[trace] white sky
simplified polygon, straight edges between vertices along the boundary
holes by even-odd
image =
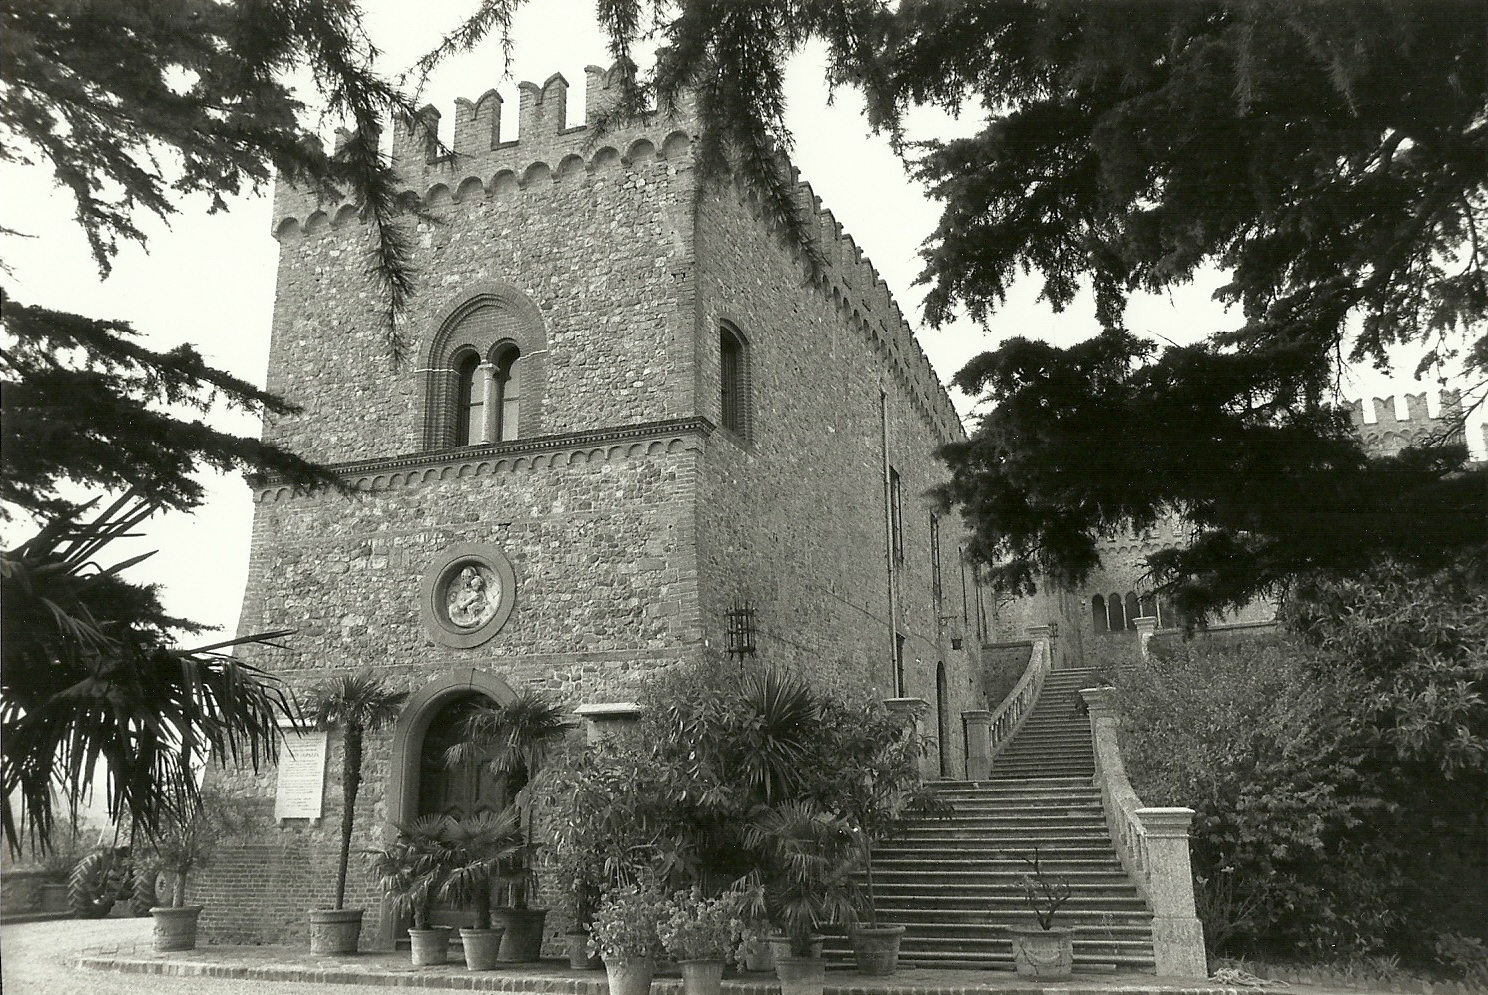
[[[210,362],[258,384],[264,381],[273,298],[277,244],[271,237],[268,193],[236,199],[228,213],[208,217],[202,200],[186,201],[169,229],[147,216],[137,219],[150,237],[148,252],[130,246],[120,253],[109,280],[100,281],[66,193],[53,189],[48,170],[5,168],[0,224],[35,238],[0,238],[0,258],[13,269],[4,282],[22,301],[132,322],[157,349],[192,341]],[[935,227],[940,205],[927,200],[882,137],[869,136],[857,94],[843,90],[828,107],[820,50],[798,56],[789,75],[790,125],[796,140],[794,163],[882,274],[912,324],[917,325],[924,288],[912,285],[920,269],[919,246]],[[211,499],[196,514],[162,516],[128,553],[156,548],[159,554],[134,569],[133,575],[162,583],[165,606],[175,614],[234,630],[245,583],[252,504],[240,475],[210,479]],[[516,83],[561,73],[570,81],[570,124],[582,114],[585,65],[608,65],[606,49],[592,13],[592,0],[548,0],[525,7],[516,21],[512,77],[503,80],[500,47],[494,42],[447,65],[432,81],[426,96],[452,122],[455,97],[473,99],[495,85],[505,98],[503,135],[515,134]],[[1069,345],[1097,331],[1088,299],[1057,315],[1038,299],[1038,279],[1021,282],[986,331],[964,321],[939,331],[922,330],[921,343],[944,382],[971,357],[1016,334]],[[385,52],[384,72],[398,72],[427,50],[470,8],[469,0],[433,0],[415,5],[389,0],[368,0],[367,22],[373,41]],[[1209,299],[1211,287],[1190,287],[1166,297],[1135,300],[1128,311],[1128,326],[1137,332],[1188,342],[1219,327],[1239,324]],[[1434,415],[1436,386],[1410,381],[1413,360],[1404,363],[1392,383],[1375,374],[1362,375],[1345,393],[1367,397],[1429,390]],[[914,138],[943,137],[974,130],[974,118],[963,125],[930,112],[911,119]],[[214,423],[241,434],[258,434],[257,419],[220,411]],[[1469,428],[1470,445],[1482,447],[1482,428]],[[959,411],[971,411],[971,399],[955,397]]]

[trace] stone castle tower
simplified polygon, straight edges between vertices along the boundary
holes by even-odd
[[[883,281],[804,182],[798,185],[800,207],[815,227],[827,266],[814,276],[735,187],[699,193],[692,167],[692,122],[657,118],[597,138],[567,120],[568,81],[556,75],[541,86],[522,82],[516,140],[501,135],[498,93],[457,103],[451,157],[436,158],[418,130],[397,128],[392,153],[413,200],[439,219],[415,222],[421,290],[400,329],[412,348],[405,362],[390,359],[376,303],[360,272],[368,235],[353,211],[280,184],[273,209],[280,254],[268,386],[304,409],[265,424],[265,437],[335,468],[358,495],[298,494],[271,481],[259,485],[242,630],[297,629],[287,649],[258,648],[251,659],[299,691],[331,675],[369,671],[413,693],[393,733],[370,741],[355,846],[370,846],[392,821],[472,803],[430,757],[461,707],[479,695],[505,701],[520,687],[545,688],[589,718],[626,712],[642,675],[687,661],[736,666],[740,655],[801,670],[825,686],[866,688],[919,709],[944,774],[964,770],[963,711],[987,707],[970,634],[986,628],[958,557],[959,519],[935,517],[923,494],[942,478],[936,447],[965,436],[953,408]],[[327,903],[332,890],[339,784],[323,778],[320,806],[286,807],[273,770],[238,786],[280,816],[259,842],[224,853],[197,888],[208,905],[202,928],[221,940],[300,940],[306,910]],[[585,107],[591,120],[610,95],[604,71],[589,69]],[[355,865],[347,904],[380,907],[370,883]],[[362,942],[391,942],[390,922]]]

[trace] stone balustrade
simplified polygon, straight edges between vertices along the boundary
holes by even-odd
[[[962,713],[966,728],[968,762],[967,777],[971,780],[983,780],[990,777],[994,759],[1011,740],[1032,712],[1042,690],[1045,679],[1051,668],[1052,626],[1040,625],[1029,628],[1033,645],[1028,666],[1019,681],[994,711],[976,710]]]
[[[1152,909],[1155,964],[1158,975],[1182,977],[1208,977],[1202,926],[1196,914],[1189,849],[1189,827],[1195,811],[1188,808],[1145,807],[1127,778],[1120,752],[1118,716],[1112,688],[1091,688],[1080,691],[1089,711],[1095,757],[1095,782],[1101,793],[1106,821],[1122,865]],[[1145,650],[1152,626],[1143,627],[1144,618],[1137,621]]]

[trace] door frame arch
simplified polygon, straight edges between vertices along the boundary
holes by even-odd
[[[410,695],[394,726],[390,752],[390,766],[386,792],[387,820],[383,827],[384,844],[390,844],[396,836],[396,825],[417,814],[421,756],[424,738],[433,717],[452,699],[474,693],[483,694],[499,704],[507,704],[516,698],[515,692],[499,675],[471,668],[463,671],[434,679]],[[377,934],[379,950],[393,950],[396,944],[397,917],[385,898],[381,904]]]
[[[417,815],[418,806],[420,757],[424,738],[431,720],[449,700],[475,692],[486,696],[503,706],[517,697],[512,688],[496,674],[472,668],[458,676],[449,676],[432,681],[411,695],[394,727],[391,749],[391,766],[386,797],[388,818],[384,830],[385,838],[391,842],[397,824]]]

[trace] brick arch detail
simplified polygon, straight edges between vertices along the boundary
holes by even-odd
[[[453,359],[468,346],[488,362],[497,344],[512,343],[520,350],[520,420],[522,436],[539,435],[546,378],[547,352],[546,330],[540,309],[524,291],[510,283],[495,281],[462,291],[447,301],[421,351],[419,368],[424,374],[424,411],[419,433],[423,450],[441,450],[455,446],[455,412],[458,384]],[[483,311],[494,311],[489,328],[471,327]]]
[[[390,840],[396,824],[415,816],[417,807],[420,753],[430,720],[451,699],[472,693],[482,694],[499,704],[507,704],[516,698],[515,693],[508,683],[495,673],[472,669],[432,681],[412,694],[395,724],[390,753],[390,773],[386,798],[388,821],[386,832]]]

